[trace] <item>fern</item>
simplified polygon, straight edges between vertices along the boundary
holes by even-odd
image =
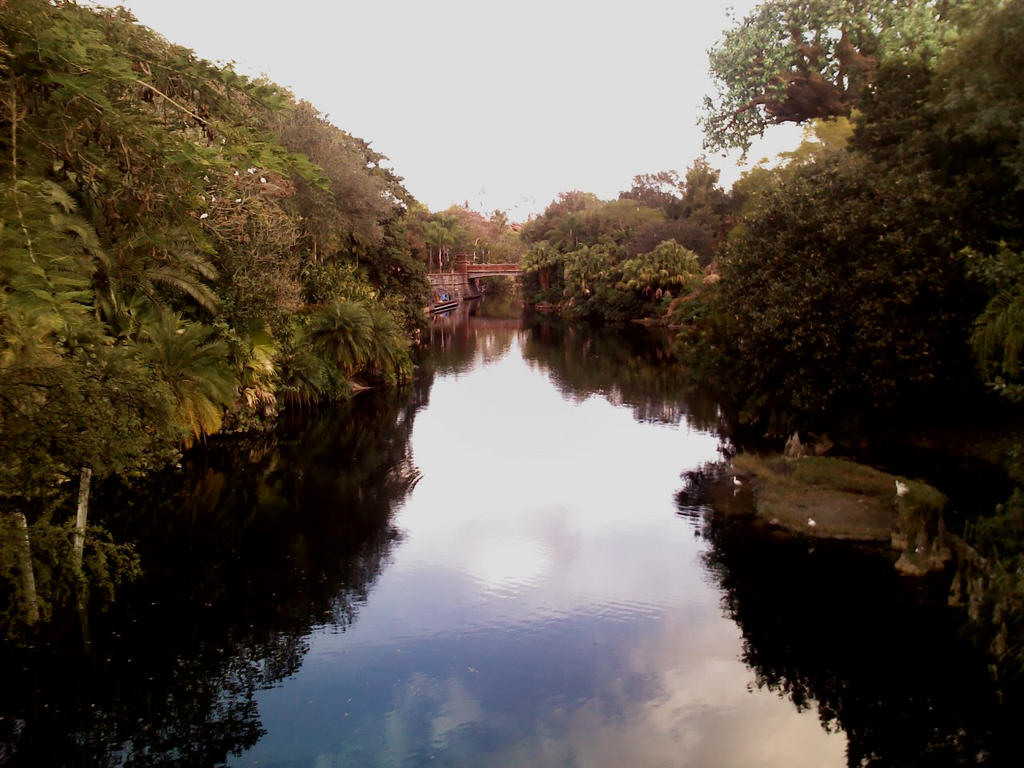
[[[1021,357],[1024,347],[1024,255],[1002,246],[995,256],[984,256],[973,250],[964,251],[974,274],[986,280],[993,287],[993,293],[983,312],[975,322],[970,341],[982,372],[997,391],[1014,400],[1022,400]]]

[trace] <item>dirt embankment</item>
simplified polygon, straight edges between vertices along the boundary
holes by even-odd
[[[865,541],[888,542],[902,553],[896,567],[907,574],[922,574],[942,567],[951,558],[941,517],[948,501],[940,492],[925,483],[893,475],[848,460],[820,457],[789,459],[780,456],[761,456],[742,454],[734,459],[735,475],[732,482],[738,487],[748,485],[753,495],[755,514],[766,522],[792,532],[815,537]]]

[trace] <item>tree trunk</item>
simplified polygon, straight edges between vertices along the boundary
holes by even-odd
[[[85,540],[91,477],[92,471],[88,466],[81,469],[78,503],[76,521],[73,535],[72,566],[76,577],[80,582],[83,578],[82,571],[82,565],[84,544]]]
[[[20,512],[14,512],[14,519],[19,530],[18,541],[18,551],[19,567],[21,572],[22,586],[27,604],[26,615],[26,620],[28,624],[32,625],[38,622],[40,618],[40,613],[33,568],[28,524],[25,515]]]

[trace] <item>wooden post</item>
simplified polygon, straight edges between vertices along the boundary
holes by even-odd
[[[18,552],[19,568],[21,572],[22,586],[27,603],[26,620],[29,625],[37,623],[40,618],[40,613],[31,554],[29,530],[26,517],[22,512],[14,512],[14,519],[19,530],[18,541]]]
[[[75,526],[73,534],[72,564],[74,576],[76,580],[76,606],[80,621],[83,642],[85,650],[89,651],[91,644],[86,600],[88,592],[84,574],[82,569],[83,563],[83,555],[87,526],[88,504],[92,471],[90,467],[82,467],[80,477],[80,483]]]
[[[82,565],[84,544],[85,540],[91,477],[92,471],[90,467],[82,467],[81,471],[76,522],[73,535],[72,566],[77,579],[82,580]]]

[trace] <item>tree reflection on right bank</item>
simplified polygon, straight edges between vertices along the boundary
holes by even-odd
[[[755,684],[790,700],[800,710],[816,706],[824,730],[842,730],[848,737],[848,766],[929,766],[1017,764],[1020,709],[1001,700],[988,675],[984,661],[957,632],[957,619],[943,602],[942,586],[908,581],[895,574],[886,550],[838,541],[818,541],[779,534],[748,518],[727,513],[732,490],[715,493],[714,466],[693,474],[676,499],[680,512],[710,544],[704,564],[723,589],[723,612],[737,623],[743,638],[743,661],[755,672]]]
[[[717,404],[712,397],[689,386],[670,350],[670,336],[662,330],[639,327],[600,327],[566,323],[553,318],[535,317],[528,323],[523,345],[523,356],[544,370],[563,394],[579,402],[592,394],[600,394],[616,405],[625,405],[631,409],[636,420],[643,422],[678,424],[685,415],[691,427],[728,437],[729,429]]]

